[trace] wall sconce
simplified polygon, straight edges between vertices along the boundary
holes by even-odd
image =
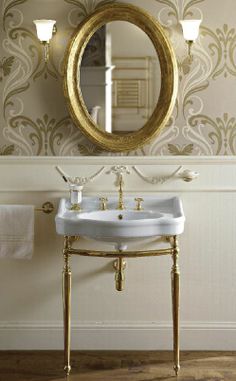
[[[193,61],[193,58],[191,50],[192,48],[193,43],[196,41],[199,35],[200,23],[201,25],[202,20],[180,20],[180,24],[182,25],[184,39],[188,45],[188,52],[190,63]]]
[[[44,61],[48,63],[49,55],[49,44],[50,40],[52,37],[56,32],[56,24],[55,26],[56,21],[54,20],[48,20],[43,19],[39,20],[35,20],[33,21],[36,27],[37,35],[38,38],[43,45],[44,49]]]

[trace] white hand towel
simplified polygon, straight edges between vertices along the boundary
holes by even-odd
[[[34,242],[34,206],[30,205],[0,205],[0,258],[28,259],[32,258]]]

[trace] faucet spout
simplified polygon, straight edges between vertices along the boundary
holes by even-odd
[[[125,208],[123,196],[124,196],[123,191],[124,182],[123,177],[124,176],[120,175],[119,182],[119,192],[118,190],[119,194],[118,203],[117,209],[120,210],[124,210]]]

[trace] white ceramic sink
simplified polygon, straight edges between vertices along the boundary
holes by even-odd
[[[69,200],[65,199],[61,199],[56,220],[56,232],[61,235],[82,236],[87,237],[101,241],[111,242],[119,244],[124,244],[131,240],[134,240],[165,235],[178,235],[183,233],[185,219],[181,200],[177,197],[150,197],[144,196],[143,210],[139,211],[134,210],[135,206],[134,197],[125,197],[124,202],[126,209],[122,211],[116,209],[117,205],[117,197],[109,198],[108,206],[108,210],[104,211],[99,210],[100,203],[98,197],[84,197],[82,203],[82,210],[78,212],[70,210],[71,205]]]

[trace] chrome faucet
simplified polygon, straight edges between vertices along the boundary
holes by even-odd
[[[124,197],[123,192],[123,190],[124,182],[122,174],[120,174],[119,179],[119,188],[118,192],[119,192],[118,204],[117,209],[119,210],[123,210],[125,209],[123,195]]]

